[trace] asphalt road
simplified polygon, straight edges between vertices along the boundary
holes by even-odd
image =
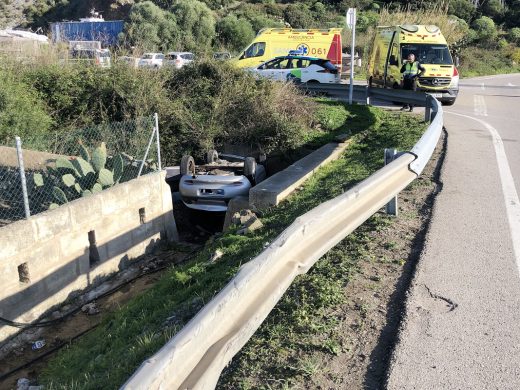
[[[520,206],[518,198],[520,191],[520,74],[462,80],[459,98],[454,106],[445,108],[445,124],[448,134],[447,152],[441,174],[442,190],[436,199],[429,231],[408,298],[405,316],[389,370],[388,389],[520,389]]]

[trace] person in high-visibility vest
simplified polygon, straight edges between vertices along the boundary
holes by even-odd
[[[425,71],[425,69],[420,63],[420,62],[415,60],[415,55],[412,53],[410,53],[407,60],[405,60],[400,72],[403,74],[403,89],[408,90],[416,90],[416,78],[420,77]],[[413,104],[404,104],[401,109],[402,111],[407,109],[411,112],[414,106]]]

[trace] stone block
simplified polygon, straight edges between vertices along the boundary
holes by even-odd
[[[128,183],[123,183],[123,184],[115,186],[100,193],[95,196],[101,196],[102,208],[102,212],[103,216],[114,215],[118,212],[127,208],[129,203],[129,187]]]
[[[30,220],[22,220],[10,224],[0,228],[0,268],[4,263],[4,259],[14,256],[18,253],[36,242],[37,230],[36,224],[35,224]]]
[[[111,216],[105,216],[95,228],[94,230],[98,246],[99,245],[105,244],[114,238],[127,233],[136,227],[140,225],[140,222],[138,210],[133,208],[127,208]]]
[[[153,221],[143,224],[139,225],[131,231],[132,238],[132,242],[135,244],[141,243],[150,239],[150,237],[154,235],[157,231],[156,226]]]
[[[71,233],[59,235],[58,239],[61,252],[61,257],[63,262],[67,262],[75,258],[83,255],[88,252],[89,248],[88,229],[84,230],[78,230]]]
[[[109,260],[115,258],[125,255],[130,248],[134,246],[132,239],[132,232],[133,231],[129,230],[118,236],[111,239],[105,244],[107,249],[107,257]]]
[[[81,228],[91,230],[91,227],[99,223],[102,216],[102,194],[97,194],[84,198],[79,199],[70,203],[70,209],[73,227],[74,230]]]
[[[51,239],[65,232],[71,231],[74,228],[71,221],[70,204],[65,204],[55,209],[44,212],[31,217],[32,223],[36,225],[37,233],[36,237],[38,241],[42,241]]]
[[[163,230],[166,234],[166,239],[170,242],[175,242],[179,241],[179,237],[174,216],[172,211],[168,211],[164,213],[162,217],[164,226],[164,230]]]

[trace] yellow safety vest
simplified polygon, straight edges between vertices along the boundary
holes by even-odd
[[[407,63],[406,62],[404,74],[403,72],[404,77],[408,77],[417,75],[418,73],[418,62],[416,61],[412,63]]]

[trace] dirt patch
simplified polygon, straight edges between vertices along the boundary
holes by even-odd
[[[27,378],[35,384],[39,373],[45,368],[48,361],[57,351],[73,342],[99,325],[109,314],[114,312],[133,298],[140,295],[153,286],[170,266],[184,261],[190,254],[189,250],[190,246],[186,246],[185,251],[165,250],[153,255],[146,256],[136,265],[136,269],[121,278],[117,276],[106,283],[106,296],[92,301],[92,305],[85,305],[76,301],[71,302],[40,321],[47,321],[62,317],[64,313],[75,311],[52,326],[33,328],[25,330],[5,344],[0,349],[1,364],[0,369],[0,389],[17,389],[16,383],[19,378]],[[38,340],[45,340],[45,345],[42,349],[32,350],[31,343]],[[87,299],[88,293],[78,299]],[[191,246],[195,250],[197,246]]]

